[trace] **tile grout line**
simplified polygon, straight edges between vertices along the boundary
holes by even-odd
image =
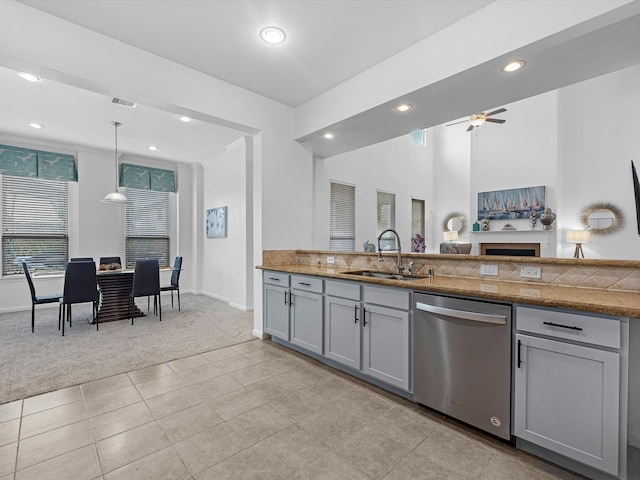
[[[80,386],[81,393],[85,408],[87,412],[87,419],[89,426],[89,430],[92,442],[93,449],[96,456],[102,477],[104,478],[104,472],[101,461],[100,456],[98,452],[92,425],[91,418],[88,407],[86,402],[86,398],[84,390]],[[128,374],[127,377],[128,379]]]

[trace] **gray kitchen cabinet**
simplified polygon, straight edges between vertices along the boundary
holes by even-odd
[[[324,324],[325,357],[357,370],[361,370],[361,316],[360,285],[354,282],[348,282],[326,281],[325,309]]]
[[[265,271],[263,274],[263,292],[264,312],[263,319],[265,332],[287,341],[289,340],[289,275],[278,272]]]
[[[291,289],[289,294],[290,314],[290,342],[322,356],[323,350],[323,282],[321,278],[296,275],[291,275]]]
[[[615,318],[606,318],[552,310],[518,307],[516,311],[517,333],[515,337],[514,368],[514,436],[617,477],[619,468],[620,436],[620,372],[621,322]]]
[[[410,391],[410,316],[409,312],[410,294],[407,290],[380,287],[364,286],[364,302],[362,319],[363,333],[363,360],[362,371],[367,375],[407,391]]]

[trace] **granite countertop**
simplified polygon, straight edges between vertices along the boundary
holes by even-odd
[[[347,272],[362,270],[339,267],[332,267],[291,264],[282,265],[263,265],[256,268],[297,274],[314,275],[323,277],[356,281],[384,286],[404,288],[429,293],[445,293],[494,300],[579,310],[596,313],[640,318],[640,293],[613,290],[555,286],[503,281],[492,281],[484,279],[477,279],[442,276],[408,280],[386,279],[354,275]]]

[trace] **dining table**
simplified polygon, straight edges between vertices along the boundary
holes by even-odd
[[[100,323],[125,319],[129,318],[129,307],[130,295],[133,283],[134,269],[117,269],[113,270],[96,270],[98,287],[100,291],[100,297],[98,305],[98,316]],[[145,316],[144,312],[135,304],[135,297],[132,307],[132,316],[136,318]],[[173,268],[167,267],[162,267],[159,272],[168,271],[173,271]]]

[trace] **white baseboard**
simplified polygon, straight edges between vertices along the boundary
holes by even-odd
[[[254,329],[252,332],[253,335],[258,338],[262,340],[268,339],[272,336],[260,330]]]
[[[222,301],[227,303],[231,307],[243,311],[253,311],[253,306],[241,305],[236,303],[230,302],[228,297],[226,297],[212,293],[206,292],[200,292],[202,295]]]
[[[228,305],[233,308],[243,311],[253,311],[253,307],[251,306],[242,305],[230,302],[229,301]]]

